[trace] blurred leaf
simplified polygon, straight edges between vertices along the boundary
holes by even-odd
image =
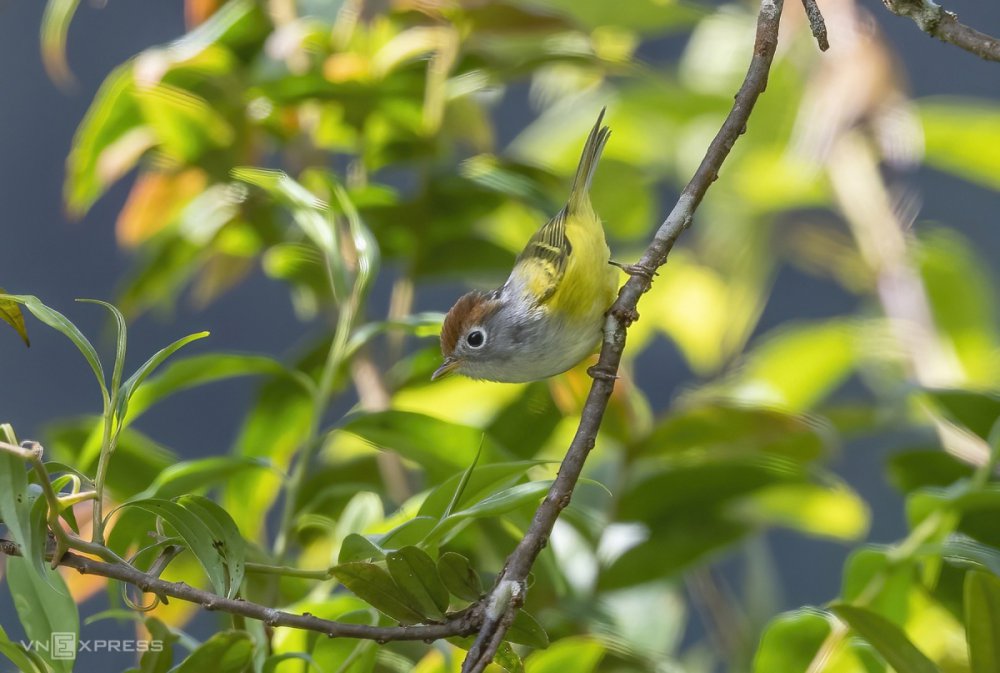
[[[208,670],[217,673],[243,673],[251,663],[253,645],[247,633],[242,631],[223,631],[215,634],[196,649],[175,669],[175,673],[203,673]]]
[[[182,495],[220,483],[245,470],[270,468],[269,463],[263,459],[237,456],[213,456],[207,458],[185,461],[169,465],[157,475],[154,481],[143,491],[132,497],[136,499],[157,498],[170,498]]]
[[[828,618],[818,612],[807,608],[782,614],[773,619],[768,625],[762,637],[753,661],[752,673],[774,673],[780,671],[806,671],[830,632],[831,626]]]
[[[172,158],[185,163],[192,162],[213,148],[226,146],[232,142],[234,135],[233,129],[208,101],[179,87],[160,82],[152,85],[141,85],[134,88],[133,95],[146,122],[157,137],[159,149]]]
[[[358,562],[353,562],[338,565],[330,569],[331,574],[347,587],[351,592],[391,618],[403,624],[415,624],[424,621],[419,605],[413,603],[411,599],[402,592],[387,572],[374,564]]]
[[[162,645],[161,649],[150,648],[140,657],[140,673],[168,673],[173,664],[173,643],[179,639],[162,621],[154,617],[150,617],[145,620],[144,624],[153,641],[159,641]]]
[[[348,342],[347,349],[348,357],[376,336],[382,333],[396,330],[422,337],[437,336],[444,318],[444,314],[435,312],[424,312],[410,315],[398,320],[383,321],[366,323],[355,330]]]
[[[550,387],[544,382],[535,382],[525,387],[521,395],[512,403],[503,408],[494,418],[486,430],[488,434],[521,458],[530,458],[538,454],[557,427],[563,417],[553,399]]]
[[[549,638],[542,626],[529,613],[519,609],[506,636],[510,642],[529,646],[538,649],[546,649],[549,645]]]
[[[650,34],[679,29],[689,25],[704,14],[698,7],[660,0],[635,0],[620,8],[602,2],[596,3],[582,3],[569,0],[517,0],[517,4],[547,12],[555,11],[571,17],[587,28],[595,28],[612,26]]]
[[[17,332],[24,342],[26,346],[31,347],[23,317],[18,303],[6,297],[6,292],[0,287],[0,319],[9,325]]]
[[[539,461],[515,461],[480,465],[472,472],[461,496],[451,509],[465,507],[512,485],[523,477],[530,469],[543,463]],[[441,517],[454,512],[448,512],[460,483],[466,473],[464,472],[450,477],[432,490],[423,501],[418,514],[422,516]]]
[[[857,602],[863,595],[868,607],[895,623],[902,626],[906,621],[909,609],[909,601],[910,591],[915,581],[913,566],[907,563],[899,563],[890,558],[886,550],[872,547],[863,547],[852,552],[844,564],[842,585],[840,599],[844,602]],[[873,594],[872,587],[878,587]]]
[[[599,574],[598,585],[601,590],[611,590],[638,585],[655,579],[668,578],[702,559],[708,554],[735,541],[748,532],[746,525],[705,516],[697,521],[672,522],[650,533],[647,539],[628,549],[614,560]]]
[[[727,509],[736,519],[752,524],[782,525],[805,533],[850,541],[859,539],[868,532],[870,513],[864,501],[852,490],[843,484],[827,487],[810,484],[779,484],[763,488],[738,500]]]
[[[940,669],[911,643],[904,632],[897,626],[883,617],[867,609],[845,604],[834,604],[830,609],[846,622],[853,631],[870,643],[895,670],[910,673],[940,673]]]
[[[449,603],[448,592],[438,575],[435,563],[426,552],[414,546],[407,546],[386,555],[386,564],[390,575],[397,585],[411,597],[410,602],[420,606],[421,613],[434,619],[443,619]]]
[[[982,99],[965,99],[931,98],[920,101],[920,115],[923,125],[926,162],[935,167],[994,189],[1000,189],[1000,151],[995,150],[1000,146],[1000,107],[995,102]]]
[[[482,443],[485,459],[503,456],[488,436],[484,442],[484,433],[476,428],[451,423],[417,413],[390,410],[376,413],[353,414],[346,418],[341,430],[350,433],[381,449],[391,450],[420,465],[434,481],[440,481],[453,473],[465,469],[475,457],[478,448]]]
[[[735,376],[730,393],[742,401],[775,406],[792,411],[805,411],[832,392],[850,373],[856,362],[856,348],[849,324],[836,320],[784,327],[767,335],[764,340],[752,349],[741,372]]]
[[[967,429],[984,440],[988,440],[992,428],[1000,417],[1000,394],[984,392],[938,389],[926,390],[929,398],[938,410],[950,420]]]
[[[169,396],[181,391],[218,381],[236,377],[265,375],[286,376],[300,382],[308,393],[311,383],[297,372],[286,369],[280,362],[266,356],[229,353],[209,353],[173,361],[154,377],[148,379],[134,391],[129,406],[128,417],[133,420],[150,407]]]
[[[147,241],[162,231],[179,217],[186,206],[206,188],[207,181],[205,172],[195,167],[173,172],[146,170],[138,176],[132,186],[125,204],[119,214],[116,223],[116,234],[119,245],[129,248],[133,248]]]
[[[483,587],[478,574],[472,567],[467,558],[454,552],[446,552],[439,557],[437,564],[437,570],[441,580],[450,593],[459,598],[470,602],[478,600],[483,592]]]
[[[0,626],[0,654],[7,658],[22,673],[49,673],[53,670],[39,654],[33,650],[29,650],[20,644],[10,640],[2,626]]]
[[[706,404],[680,409],[671,413],[657,425],[653,432],[634,446],[633,451],[638,455],[671,455],[686,452],[708,452],[719,450],[771,454],[805,462],[819,458],[823,450],[825,429],[812,419],[765,408],[723,404]]]
[[[131,62],[115,69],[103,82],[75,134],[67,163],[64,196],[69,214],[80,218],[104,192],[112,184],[133,167],[139,158],[154,142],[149,131],[141,129],[142,119],[140,109],[134,96],[135,88]]]
[[[221,556],[225,565],[227,585],[226,597],[235,598],[241,588],[246,567],[247,546],[231,516],[215,502],[199,495],[186,494],[177,499],[177,503],[197,516],[211,531],[216,552]]]
[[[940,336],[949,342],[962,365],[967,380],[975,384],[991,385],[995,382],[1000,364],[996,355],[1000,340],[998,330],[997,299],[987,266],[958,232],[939,228],[923,235],[916,252],[936,327]],[[998,123],[1000,123],[1000,108],[998,108]]]
[[[953,534],[947,537],[941,546],[940,553],[942,559],[959,567],[988,570],[1000,578],[1000,550],[985,544],[980,543],[973,539],[961,534]]]
[[[41,37],[42,59],[46,72],[56,84],[67,87],[75,82],[67,62],[66,55],[66,44],[69,27],[78,6],[78,0],[47,0],[41,23]]]
[[[589,673],[595,671],[605,652],[604,648],[600,643],[585,637],[577,636],[558,640],[547,649],[532,653],[525,662],[525,670],[529,673],[565,673],[569,671],[576,673]]]
[[[1000,581],[997,577],[973,570],[966,575],[964,591],[965,609],[965,620],[970,662],[972,673],[993,673],[1000,669]]]
[[[211,583],[215,592],[220,595],[228,595],[227,575],[221,551],[216,547],[212,529],[198,514],[173,501],[152,498],[150,499],[131,502],[125,507],[141,509],[160,518],[175,530],[200,563]]]
[[[973,468],[940,449],[928,449],[926,450],[913,450],[894,454],[889,459],[887,467],[889,479],[898,490],[907,493],[923,488],[935,486],[942,487],[972,475]]]
[[[38,643],[50,643],[53,633],[72,634],[74,647],[79,636],[79,618],[77,608],[61,575],[56,571],[46,567],[44,576],[31,569],[26,559],[19,557],[8,557],[6,581],[20,622],[28,638]],[[38,652],[55,671],[67,673],[72,671],[75,658],[61,658],[54,656],[62,653],[50,650]],[[62,640],[60,645],[65,648],[68,640]]]
[[[79,329],[62,314],[46,306],[36,297],[28,295],[3,295],[3,298],[8,299],[23,305],[37,318],[47,325],[60,332],[72,341],[84,356],[97,378],[105,401],[109,399],[104,373],[100,360],[95,349],[88,339],[81,333]]]

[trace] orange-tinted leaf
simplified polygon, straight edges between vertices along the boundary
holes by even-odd
[[[19,334],[26,345],[30,347],[30,341],[26,329],[22,313],[18,304],[12,300],[2,297],[6,292],[0,287],[0,319],[10,325]]]
[[[117,237],[120,244],[130,248],[137,246],[155,235],[171,222],[191,199],[205,189],[207,180],[204,172],[199,169],[193,168],[176,173],[148,172],[143,173],[136,179],[125,205],[120,214],[116,224]]]
[[[185,0],[185,23],[188,30],[192,29],[205,21],[214,14],[217,9],[222,5],[222,0]]]

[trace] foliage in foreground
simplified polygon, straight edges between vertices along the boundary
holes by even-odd
[[[593,110],[607,102],[614,132],[594,195],[624,260],[658,218],[657,187],[685,178],[727,108],[748,54],[752,14],[737,6],[715,12],[637,1],[608,12],[607,4],[534,0],[434,6],[394,1],[384,13],[356,15],[353,2],[300,3],[301,19],[246,0],[187,3],[195,27],[177,43],[145,52],[110,74],[80,127],[67,165],[66,202],[79,215],[130,169],[140,170],[117,226],[121,244],[138,248],[136,266],[111,312],[118,337],[114,358],[102,357],[66,317],[31,296],[3,295],[0,316],[27,338],[21,308],[73,340],[100,382],[99,415],[52,422],[44,438],[46,468],[26,471],[22,457],[0,451],[0,517],[26,557],[7,559],[7,580],[28,638],[80,629],[76,606],[105,587],[91,579],[51,571],[44,560],[46,524],[56,522],[142,568],[170,557],[162,576],[288,610],[365,624],[431,623],[477,599],[531,518],[575,426],[588,381],[581,371],[525,387],[428,380],[439,358],[433,339],[441,315],[413,312],[415,291],[442,277],[491,284],[504,276],[520,246],[559,201]],[[852,58],[890,58],[877,40],[865,52],[816,63],[795,45],[773,71],[768,92],[688,237],[641,305],[642,319],[630,333],[626,368],[582,484],[537,566],[524,612],[496,664],[510,670],[546,671],[711,671],[722,662],[733,671],[996,671],[1000,624],[1000,491],[993,478],[998,445],[1000,346],[992,282],[971,246],[954,229],[921,224],[911,236],[896,230],[900,214],[877,210],[889,192],[877,171],[878,153],[899,160],[878,120],[899,113],[921,123],[927,163],[993,189],[999,172],[1000,110],[982,101],[899,101],[903,90],[890,80],[846,120],[807,116],[835,87]],[[140,670],[371,671],[452,671],[468,642],[386,644],[326,638],[227,618],[203,644],[182,633],[193,606],[149,604],[113,582],[107,587],[108,617],[132,619],[167,648],[141,657]],[[905,498],[910,533],[896,545],[858,545],[845,564],[841,593],[829,605],[777,615],[779,586],[762,536],[774,526],[851,543],[864,540],[871,515],[861,497],[828,468],[842,440],[866,437],[899,445],[904,433],[925,443],[893,453],[885,473]],[[258,268],[287,285],[298,315],[316,326],[314,341],[282,357],[212,352],[209,340],[175,355],[200,332],[170,345],[126,378],[126,319],[189,297],[206,305]],[[240,376],[258,380],[258,395],[229,454],[185,462],[141,431],[143,413],[172,394]],[[788,324],[756,334],[776,276],[787,260],[858,297],[856,313]],[[635,382],[665,336],[698,378],[665,409],[654,409]],[[524,81],[541,115],[499,155],[491,114],[505,87]],[[691,607],[727,595],[711,567],[735,557],[750,577],[741,601],[706,620],[707,637],[685,641]],[[693,34],[677,71],[654,72],[634,55],[641,40],[681,28]],[[903,278],[918,290],[929,320],[918,340],[886,283]],[[0,631],[0,651],[22,670],[71,670],[72,663],[27,651]],[[384,262],[395,289],[389,313],[367,299]],[[357,393],[360,403],[331,423],[330,402]],[[890,258],[870,242],[896,235],[903,251]],[[47,44],[64,30],[69,15],[51,12]],[[845,224],[802,214],[818,207],[841,211]],[[13,428],[4,425],[5,444],[18,445]]]

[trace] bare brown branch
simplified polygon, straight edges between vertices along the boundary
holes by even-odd
[[[517,608],[523,603],[526,579],[538,555],[546,545],[555,522],[570,500],[588,454],[592,449],[614,386],[614,378],[620,364],[625,344],[627,327],[637,318],[636,308],[640,297],[649,289],[655,270],[662,266],[678,237],[690,225],[693,215],[739,136],[745,132],[749,117],[760,94],[765,90],[771,65],[777,46],[779,23],[783,0],[761,0],[752,59],[745,79],[735,98],[734,105],[694,175],[683,191],[672,211],[660,227],[639,262],[630,269],[632,276],[623,287],[609,313],[605,329],[605,338],[598,363],[593,369],[594,381],[582,412],[580,424],[553,484],[537,511],[525,536],[508,558],[487,602],[480,632],[463,665],[462,673],[481,673],[492,660]],[[504,601],[497,601],[496,596],[505,596]]]
[[[282,626],[318,632],[333,637],[373,640],[380,642],[398,641],[433,640],[476,633],[482,620],[481,608],[477,604],[450,616],[445,623],[409,626],[382,627],[325,620],[309,614],[293,614],[241,599],[231,599],[198,589],[183,582],[169,582],[145,573],[125,563],[108,563],[69,552],[62,556],[58,565],[74,569],[80,574],[100,576],[121,581],[137,587],[144,592],[178,599],[200,605],[209,610],[217,610],[261,621],[270,626]],[[0,554],[19,557],[20,551],[16,543],[8,540],[0,540]]]
[[[960,22],[955,14],[946,10],[931,0],[882,0],[886,7],[895,14],[913,19],[923,31],[943,41],[959,47],[981,58],[991,61],[1000,61],[1000,39],[980,32]]]

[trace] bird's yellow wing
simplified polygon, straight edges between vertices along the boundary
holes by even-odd
[[[513,273],[519,277],[527,294],[540,304],[548,300],[556,291],[565,274],[568,257],[572,251],[572,247],[566,235],[567,214],[565,207],[534,234],[516,260]]]

